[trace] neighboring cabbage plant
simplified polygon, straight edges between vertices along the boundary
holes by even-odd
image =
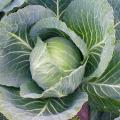
[[[81,110],[84,103],[88,102],[91,108],[94,109],[119,113],[120,103],[120,82],[119,78],[120,62],[120,55],[118,51],[119,42],[115,50],[115,27],[114,23],[113,10],[107,0],[39,0],[27,0],[28,4],[32,4],[25,7],[13,13],[4,16],[0,22],[0,112],[4,114],[9,120],[68,120],[72,118]],[[3,2],[3,6],[8,5]],[[15,1],[8,1],[8,3]],[[1,7],[2,9],[7,7]],[[82,116],[79,117],[82,120]]]
[[[0,11],[4,12],[8,12],[12,10],[12,9],[16,7],[20,7],[26,0],[0,0]]]

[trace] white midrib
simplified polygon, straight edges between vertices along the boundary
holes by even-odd
[[[23,43],[23,45],[25,45],[28,49],[32,50],[32,47],[23,40],[18,36],[13,33],[9,32],[8,32],[12,37],[16,38],[15,41],[16,39]]]
[[[91,51],[95,48],[100,46],[100,45],[105,43],[105,41],[104,40],[92,46],[89,50],[90,51]]]
[[[37,116],[40,116],[44,113],[48,106],[48,101],[43,108]]]
[[[57,8],[57,17],[59,20],[60,15],[59,17],[59,0],[57,0],[57,4],[56,2]]]
[[[98,83],[89,83],[89,84],[97,86],[108,86],[114,88],[120,88],[120,85],[119,84],[115,85],[106,84]]]

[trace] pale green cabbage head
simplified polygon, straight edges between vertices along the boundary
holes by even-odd
[[[51,87],[56,84],[56,83],[60,81],[66,76],[67,76],[81,65],[82,59],[82,55],[80,51],[71,40],[68,40],[64,38],[60,37],[53,37],[44,41],[44,42],[39,39],[38,40],[35,47],[31,53],[30,60],[31,65],[30,63],[31,72],[33,80],[35,80],[39,86],[43,88],[43,89],[47,89]],[[41,50],[42,48],[42,52]]]

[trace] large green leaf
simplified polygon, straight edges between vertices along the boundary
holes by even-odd
[[[56,98],[38,99],[24,99],[20,97],[19,96],[18,92],[19,90],[2,87],[0,87],[0,92],[1,90],[0,97],[0,111],[10,120],[49,120],[66,120],[70,119],[77,114],[77,113],[81,108],[83,104],[87,101],[87,97],[86,93],[80,92],[80,90],[79,89],[72,94],[66,97],[60,98]]]
[[[4,85],[11,86],[19,87],[23,82],[28,81],[32,79],[31,76],[29,66],[29,56],[34,44],[29,35],[29,30],[32,25],[33,24],[39,20],[43,18],[48,18],[46,17],[54,16],[54,14],[52,11],[48,10],[45,8],[44,7],[35,5],[36,6],[28,6],[25,8],[21,10],[20,10],[16,13],[11,14],[8,16],[6,16],[1,20],[0,25],[0,84]]]
[[[12,9],[16,7],[20,7],[26,0],[0,0],[0,13],[1,11],[8,12],[12,10]]]
[[[82,37],[85,42],[86,42],[89,54],[89,57],[86,69],[86,76],[90,75],[90,78],[100,76],[104,71],[108,65],[112,57],[113,52],[114,48],[115,35],[114,26],[114,20],[112,7],[110,7],[109,2],[108,4],[107,0],[75,0],[73,1],[72,1],[66,10],[64,16],[63,21],[65,21],[68,26],[69,27]]]
[[[49,8],[55,12],[56,13],[56,17],[60,18],[62,16],[65,11],[66,7],[69,5],[72,0],[28,0],[28,3],[31,4],[41,5],[47,8]]]
[[[101,107],[99,107],[95,106],[98,108],[108,109],[107,106],[108,108],[109,106],[109,110],[111,106],[111,111],[114,111],[116,108],[119,113],[120,103],[120,76],[119,78],[120,74],[120,43],[119,43],[115,46],[117,46],[116,51],[115,49],[114,55],[109,65],[106,70],[101,77],[97,78],[94,78],[88,81],[85,81],[83,84],[83,89],[85,89],[88,93],[91,98],[92,103],[93,101],[93,107],[95,104],[95,100],[96,101],[96,104],[101,104]],[[107,104],[110,103],[112,104]],[[98,99],[96,100],[94,99]],[[104,100],[105,99],[107,100]]]

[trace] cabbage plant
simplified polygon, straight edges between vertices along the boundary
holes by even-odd
[[[22,8],[15,12],[3,17],[0,22],[0,112],[6,116],[10,120],[67,120],[71,119],[80,111],[82,111],[82,107],[87,101],[91,109],[102,111],[108,111],[118,113],[120,112],[120,82],[119,78],[120,62],[119,43],[116,39],[115,32],[116,24],[114,24],[114,13],[111,6],[107,0],[36,0],[28,0],[26,1],[20,1],[22,5],[25,2],[27,3],[26,7]],[[1,8],[3,12],[7,5],[18,0],[8,0],[7,2],[3,1]],[[80,119],[83,119],[80,113]]]

